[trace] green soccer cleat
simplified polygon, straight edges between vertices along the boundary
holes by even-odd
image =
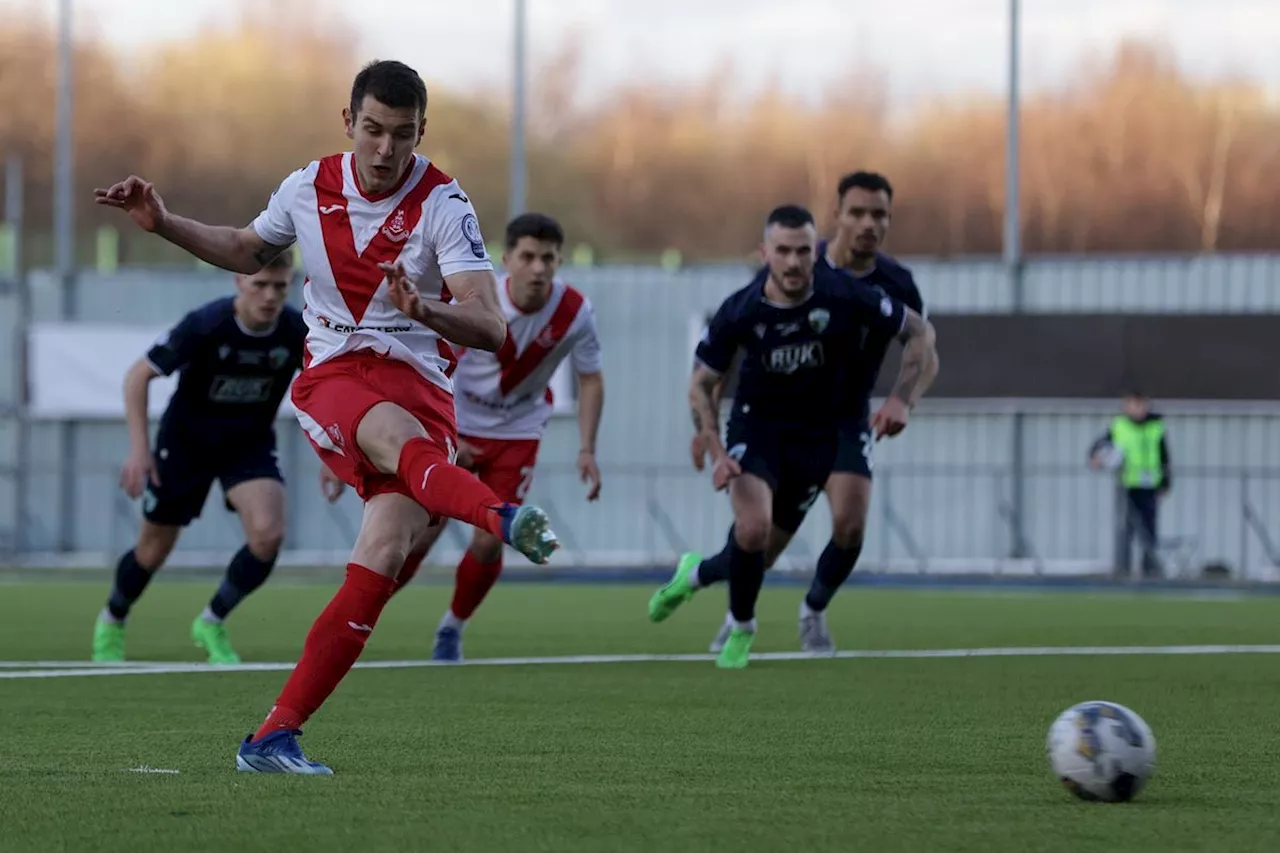
[[[110,622],[100,616],[95,623],[93,642],[92,661],[103,663],[125,663],[125,627],[123,623]]]
[[[747,667],[749,659],[749,652],[755,636],[755,632],[733,627],[716,661],[716,667],[724,669],[742,669]]]
[[[687,552],[681,556],[674,574],[668,582],[654,593],[649,602],[648,610],[650,621],[660,622],[666,619],[681,605],[690,599],[698,589],[692,585],[691,579],[702,561],[701,555],[694,552]]]
[[[191,637],[196,646],[201,648],[208,653],[207,662],[212,665],[235,665],[241,663],[241,659],[231,646],[226,631],[225,625],[206,621],[198,615],[191,625]]]

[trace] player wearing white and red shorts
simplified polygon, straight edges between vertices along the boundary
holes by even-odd
[[[558,544],[541,509],[504,503],[471,473],[454,464],[457,446],[451,378],[456,361],[449,343],[496,351],[507,337],[493,271],[471,203],[455,181],[414,151],[425,132],[426,89],[417,72],[399,62],[371,62],[355,78],[344,120],[353,151],[316,161],[288,176],[250,227],[240,229],[207,225],[170,214],[151,184],[135,176],[95,194],[100,203],[126,210],[136,223],[212,264],[249,275],[296,241],[308,276],[305,287],[307,335],[303,368],[291,391],[298,418],[325,464],[365,500],[362,524],[342,586],[312,626],[299,661],[262,726],[241,742],[236,768],[243,771],[330,775],[330,768],[305,758],[297,742],[302,726],[336,688],[358,658],[400,576],[408,574],[434,517],[455,517],[489,531],[537,562],[545,562]]]
[[[553,218],[537,213],[523,213],[507,224],[503,263],[508,275],[499,283],[498,296],[507,324],[506,340],[496,353],[472,349],[462,350],[454,380],[459,436],[459,464],[466,464],[504,501],[521,504],[531,485],[540,441],[553,408],[550,380],[564,359],[569,359],[578,383],[578,416],[581,445],[576,463],[582,480],[588,484],[587,500],[594,501],[600,492],[600,473],[594,456],[604,397],[601,351],[592,305],[581,293],[557,278],[565,232]],[[453,598],[437,629],[432,659],[446,661],[461,661],[461,632],[502,571],[503,542],[478,527],[457,569]],[[427,545],[434,544],[444,527],[434,526]]]

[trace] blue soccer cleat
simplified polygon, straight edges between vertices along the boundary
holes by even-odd
[[[461,642],[461,632],[455,627],[440,627],[436,633],[434,646],[432,652],[432,661],[458,662],[462,661]]]
[[[548,516],[542,509],[531,505],[504,504],[498,511],[502,519],[502,539],[535,564],[543,565],[547,563],[552,553],[560,546],[555,533],[550,529]]]
[[[301,730],[280,729],[256,741],[252,739],[252,734],[246,736],[238,751],[236,763],[236,771],[258,773],[280,773],[302,775],[333,775],[333,770],[322,764],[308,760],[303,753],[296,737],[302,734]]]

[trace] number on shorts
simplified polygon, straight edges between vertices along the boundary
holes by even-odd
[[[520,481],[516,490],[516,498],[522,502],[525,498],[531,486],[533,477],[534,470],[533,466],[523,466],[520,470]]]

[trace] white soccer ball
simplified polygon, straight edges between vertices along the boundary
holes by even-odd
[[[1089,701],[1072,706],[1058,716],[1050,728],[1047,740],[1048,758],[1053,771],[1067,789],[1081,799],[1093,801],[1120,802],[1132,800],[1145,785],[1155,768],[1156,744],[1150,728],[1138,714],[1125,706],[1105,701]]]

